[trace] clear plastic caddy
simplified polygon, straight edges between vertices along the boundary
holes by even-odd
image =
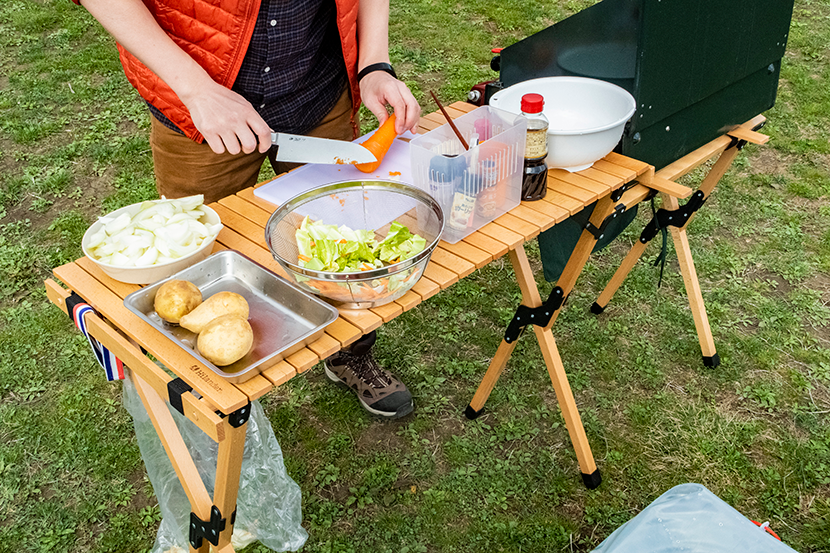
[[[466,151],[448,123],[411,141],[411,167],[415,185],[431,194],[441,206],[446,221],[442,238],[449,243],[456,243],[474,231],[520,204],[527,122],[524,118],[489,106],[483,106],[452,120],[471,148]]]

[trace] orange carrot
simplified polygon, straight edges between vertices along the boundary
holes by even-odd
[[[397,135],[395,131],[395,116],[393,113],[377,130],[372,136],[361,144],[376,156],[377,161],[372,163],[358,164],[355,165],[359,170],[365,173],[369,173],[374,171],[378,168]]]
[[[298,258],[302,261],[307,262],[311,261],[311,258],[307,256],[300,254],[298,254]]]

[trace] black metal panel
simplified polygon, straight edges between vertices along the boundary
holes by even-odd
[[[533,78],[568,75],[598,78],[615,83],[633,93],[637,49],[643,0],[605,0],[502,50],[500,80],[505,87]]]
[[[619,147],[620,152],[661,167],[722,134],[724,130],[772,107],[776,94],[780,64],[785,49],[794,0],[605,0],[501,51],[500,81],[504,87],[538,77],[573,75],[597,78],[617,84],[632,93],[637,103],[637,110]]]
[[[638,111],[632,129],[647,127],[707,97],[782,58],[786,43],[793,1],[775,0],[704,0],[690,1],[644,0],[643,31],[639,48],[639,62],[634,95],[638,102]]]
[[[670,115],[653,125],[624,135],[618,148],[621,153],[649,163],[659,169],[702,146],[730,129],[747,121],[756,115],[765,111],[774,105],[781,62],[776,62],[770,66],[722,89],[700,101]]]

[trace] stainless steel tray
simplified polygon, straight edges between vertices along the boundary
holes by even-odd
[[[296,288],[282,278],[236,251],[226,250],[214,254],[202,261],[161,281],[145,287],[127,296],[123,301],[127,308],[162,332],[166,336],[217,374],[231,382],[246,380],[319,338],[327,326],[336,320],[339,315],[334,307]],[[174,279],[190,281],[199,288],[205,299],[218,292],[225,291],[238,293],[246,299],[250,308],[249,322],[253,330],[254,340],[252,350],[242,359],[231,365],[219,368],[202,357],[196,348],[197,334],[162,320],[154,311],[154,298],[159,287],[166,282]]]

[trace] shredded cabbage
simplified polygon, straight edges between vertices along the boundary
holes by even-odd
[[[294,235],[297,239],[299,266],[313,270],[336,272],[357,272],[378,268],[410,258],[424,250],[426,246],[426,239],[416,234],[412,234],[407,227],[397,222],[393,222],[386,237],[380,243],[375,239],[373,231],[360,229],[354,230],[344,226],[328,225],[320,221],[312,221],[307,215]]]
[[[88,239],[87,249],[94,258],[104,263],[126,267],[144,267],[169,262],[193,253],[207,240],[213,239],[222,228],[222,224],[204,223],[198,220],[206,214],[203,210],[203,194],[170,200],[166,199],[142,202],[139,212],[132,216],[125,212],[116,217],[106,216],[99,218],[102,227]]]

